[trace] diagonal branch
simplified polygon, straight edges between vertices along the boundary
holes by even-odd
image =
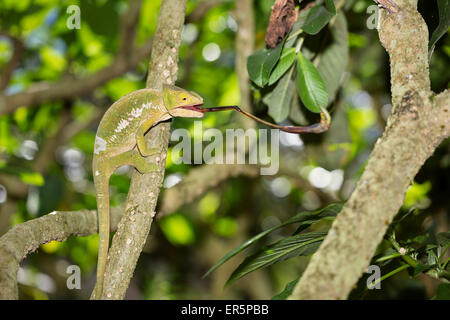
[[[382,12],[379,31],[380,40],[390,56],[393,111],[389,119],[383,135],[377,142],[358,185],[334,222],[326,238],[311,260],[289,299],[346,299],[355,284],[368,266],[389,225],[402,205],[405,193],[417,173],[424,163],[432,154],[441,141],[449,136],[449,93],[444,93],[434,98],[430,88],[428,58],[428,31],[425,23],[417,10],[417,0],[396,0],[400,10],[398,14]]]
[[[29,254],[38,249],[40,245],[53,241],[63,241],[70,236],[87,236],[97,233],[97,214],[95,210],[81,210],[68,212],[56,211],[41,217],[17,225],[11,229],[4,235],[0,239],[0,300],[11,299],[18,299],[18,295],[17,274],[20,262]],[[113,209],[111,213],[111,229],[115,230],[123,210]]]

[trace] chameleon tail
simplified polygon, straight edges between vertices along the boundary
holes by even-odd
[[[96,195],[98,216],[99,242],[97,272],[97,278],[96,291],[95,295],[96,299],[100,299],[102,295],[103,289],[104,276],[109,245],[110,223],[110,211],[109,188],[109,182],[110,174],[105,170],[99,169],[101,160],[94,156],[93,170],[94,174],[94,183],[96,191]],[[100,171],[102,174],[98,175]]]

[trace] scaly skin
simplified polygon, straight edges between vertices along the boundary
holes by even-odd
[[[197,94],[174,86],[164,85],[162,91],[150,89],[137,90],[123,97],[113,104],[107,111],[100,122],[95,139],[93,162],[93,174],[97,200],[99,235],[99,252],[98,256],[96,298],[101,299],[103,291],[104,274],[109,245],[110,222],[109,197],[109,183],[110,177],[117,168],[124,165],[133,165],[141,174],[159,170],[159,166],[146,162],[145,157],[158,153],[160,150],[148,148],[144,138],[145,133],[153,126],[162,121],[175,117],[199,118],[203,116],[203,112],[198,111],[204,100]]]

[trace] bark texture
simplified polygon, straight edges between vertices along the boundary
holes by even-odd
[[[428,57],[428,31],[425,22],[417,11],[417,0],[398,0],[399,12],[395,14],[381,10],[379,30],[380,39],[390,58],[392,101],[393,109],[382,137],[377,142],[357,186],[341,212],[335,220],[324,242],[313,256],[301,279],[289,299],[346,299],[355,284],[368,266],[389,225],[403,203],[404,195],[419,170],[443,139],[450,135],[450,95],[448,90],[436,96],[430,89]]]

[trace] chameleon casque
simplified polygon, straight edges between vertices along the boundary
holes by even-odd
[[[95,140],[93,163],[93,174],[97,203],[99,234],[99,247],[97,271],[97,280],[96,297],[101,298],[103,290],[104,275],[109,245],[110,219],[109,181],[110,177],[117,168],[126,165],[133,165],[141,174],[159,170],[159,166],[146,162],[145,157],[159,153],[159,149],[148,148],[144,137],[145,133],[158,123],[174,117],[201,118],[205,112],[213,112],[227,110],[233,110],[265,125],[290,133],[321,133],[329,129],[330,123],[330,117],[326,110],[321,107],[321,122],[308,126],[283,126],[270,123],[242,110],[237,106],[225,106],[206,108],[201,108],[203,101],[202,97],[195,92],[189,91],[170,85],[163,85],[162,90],[146,89],[137,90],[119,99],[107,110],[99,124]]]
[[[153,172],[159,170],[159,166],[146,162],[145,157],[159,153],[160,149],[152,149],[148,147],[144,138],[145,133],[153,126],[172,117],[187,117],[198,118],[204,115],[200,107],[203,103],[202,97],[195,93],[170,85],[163,85],[163,90],[143,89],[135,91],[121,98],[112,105],[107,111],[100,122],[95,139],[93,162],[93,175],[97,202],[99,234],[99,247],[97,271],[97,283],[96,296],[100,299],[103,289],[104,274],[109,245],[110,222],[109,197],[109,183],[110,177],[117,168],[126,165],[132,165],[141,173]]]

